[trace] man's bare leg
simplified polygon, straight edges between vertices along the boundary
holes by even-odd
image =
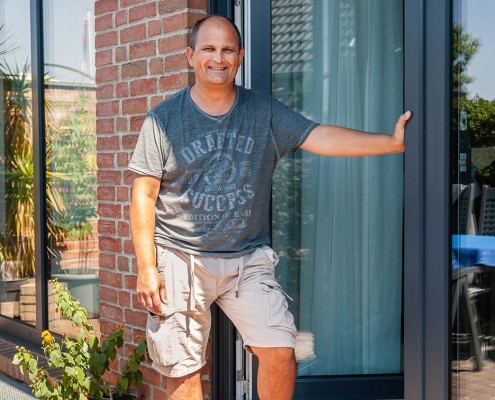
[[[291,400],[293,395],[296,376],[296,362],[293,348],[269,348],[251,347],[252,351],[258,358],[259,362],[257,387],[260,400]]]
[[[200,377],[200,371],[191,374],[184,377],[176,378],[167,378],[167,395],[169,400],[203,400],[203,395]]]

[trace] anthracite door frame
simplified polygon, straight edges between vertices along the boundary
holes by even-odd
[[[0,332],[32,344],[41,344],[41,332],[48,328],[47,266],[48,262],[46,248],[47,239],[46,190],[46,159],[44,77],[43,12],[43,0],[29,0],[30,11],[31,56],[32,92],[32,126],[33,132],[34,208],[35,266],[36,304],[36,325],[31,325],[0,315]]]
[[[449,322],[450,286],[450,234],[449,229],[450,195],[449,161],[450,143],[451,27],[451,0],[428,1],[424,0],[405,0],[404,5],[405,48],[404,77],[405,108],[413,111],[414,115],[407,128],[405,164],[404,317],[405,400],[446,400],[450,398],[449,349],[450,326]]]

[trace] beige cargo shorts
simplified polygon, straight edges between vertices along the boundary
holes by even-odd
[[[287,296],[274,278],[274,269],[279,259],[270,247],[261,247],[246,255],[234,258],[222,258],[192,255],[175,249],[157,246],[157,268],[165,284],[166,299],[162,306],[163,315],[156,315],[149,312],[146,327],[149,352],[153,368],[167,377],[182,377],[198,370],[205,364],[205,355],[211,324],[210,306],[215,301],[230,319],[242,336],[246,350],[250,351],[250,346],[259,347],[295,347],[296,328],[292,314],[288,310]]]

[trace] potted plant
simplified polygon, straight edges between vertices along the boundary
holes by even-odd
[[[143,376],[138,366],[147,358],[146,338],[135,338],[140,342],[133,348],[128,360],[123,367],[116,385],[111,386],[106,378],[106,373],[110,371],[110,362],[116,358],[117,352],[123,345],[123,324],[116,326],[116,330],[110,334],[100,343],[94,331],[92,324],[88,322],[87,311],[60,283],[53,280],[55,301],[60,312],[80,329],[75,339],[64,336],[60,344],[49,331],[42,332],[42,346],[49,368],[60,368],[60,379],[53,379],[45,368],[41,367],[37,359],[24,347],[19,347],[13,360],[14,364],[19,365],[22,373],[28,372],[34,396],[46,400],[62,400],[111,399],[115,400],[134,399],[138,396],[132,393],[131,388],[139,386],[142,381]]]

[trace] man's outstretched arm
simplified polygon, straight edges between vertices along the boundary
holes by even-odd
[[[164,290],[162,281],[156,267],[156,260],[154,240],[155,222],[155,205],[158,195],[160,187],[160,180],[150,176],[139,176],[134,179],[132,191],[130,214],[131,229],[133,244],[137,260],[138,273],[136,286],[137,296],[140,303],[155,314],[162,314],[161,306],[160,291]]]
[[[366,156],[404,152],[404,134],[406,122],[410,119],[412,113],[408,111],[399,117],[392,135],[382,134],[372,134],[339,126],[325,125],[321,125],[315,128],[309,135],[299,148],[321,155],[328,156]]]

